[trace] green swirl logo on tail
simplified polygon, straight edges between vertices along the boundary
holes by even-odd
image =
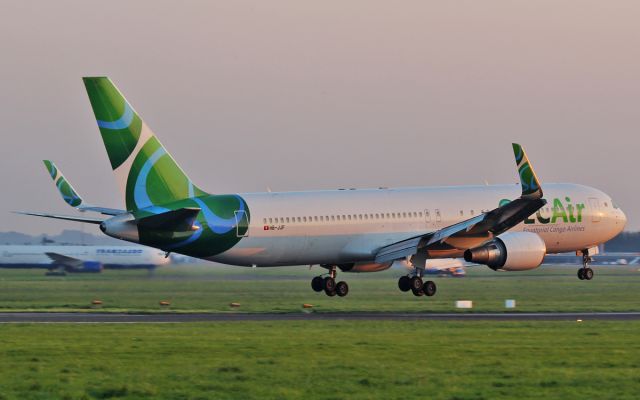
[[[52,161],[48,160],[42,160],[46,168],[54,182],[58,190],[64,201],[68,204],[73,207],[78,207],[83,203],[81,198]]]
[[[542,197],[542,190],[537,177],[530,163],[522,146],[513,142],[513,149],[518,170],[522,189],[522,197],[533,197],[538,198]]]

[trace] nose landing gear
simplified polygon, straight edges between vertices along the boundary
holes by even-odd
[[[593,270],[588,266],[593,260],[589,255],[588,249],[586,249],[581,251],[582,255],[582,261],[583,267],[578,270],[577,275],[580,280],[589,280],[593,279],[594,274]]]
[[[329,275],[324,277],[322,276],[317,276],[312,279],[311,284],[312,289],[317,292],[321,292],[324,291],[327,296],[332,297],[338,295],[339,297],[343,297],[347,295],[349,291],[349,288],[347,283],[343,281],[336,282],[336,266],[329,267]]]

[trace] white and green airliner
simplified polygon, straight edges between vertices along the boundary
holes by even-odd
[[[398,281],[399,288],[419,296],[436,294],[435,283],[422,280],[426,259],[463,258],[467,261],[486,265],[495,270],[518,271],[538,268],[546,254],[574,251],[583,256],[583,266],[577,271],[580,279],[592,280],[593,272],[589,267],[590,257],[597,247],[622,231],[626,222],[625,216],[608,195],[597,189],[577,184],[545,184],[543,189],[522,147],[513,143],[520,184],[442,187],[401,188],[224,194],[206,192],[190,180],[112,82],[107,77],[87,77],[84,82],[111,165],[123,195],[125,208],[120,210],[87,205],[52,162],[44,161],[66,203],[79,210],[100,213],[107,217],[101,218],[35,213],[25,214],[98,224],[103,233],[115,238],[221,263],[242,266],[264,267],[298,265],[321,265],[327,273],[312,279],[312,289],[331,295],[345,296],[349,291],[345,281],[336,282],[337,272],[372,272],[384,270],[396,263],[411,267],[411,273]]]

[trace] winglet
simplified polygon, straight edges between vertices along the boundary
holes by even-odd
[[[69,205],[75,208],[79,208],[83,203],[82,199],[67,180],[61,172],[52,161],[48,160],[43,160],[43,162],[55,184],[60,194],[65,202]]]
[[[539,181],[523,147],[520,144],[512,143],[513,148],[521,184],[522,190],[521,198],[526,199],[539,199],[543,197],[543,192]]]

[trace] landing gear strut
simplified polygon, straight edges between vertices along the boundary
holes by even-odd
[[[343,297],[347,295],[349,291],[349,288],[346,282],[342,281],[336,282],[336,266],[329,267],[329,272],[328,276],[317,276],[312,279],[311,284],[312,289],[317,292],[321,292],[324,291],[327,296],[332,297],[338,295],[339,297]]]
[[[433,281],[429,281],[423,282],[422,277],[422,271],[416,268],[416,275],[412,276],[403,276],[399,278],[398,282],[398,286],[401,291],[406,292],[410,291],[417,297],[425,295],[429,297],[435,295],[437,289],[436,285]]]
[[[580,280],[590,280],[593,278],[594,274],[593,270],[588,266],[593,260],[589,255],[588,249],[586,249],[581,251],[582,255],[582,261],[583,267],[578,270],[577,275]]]

